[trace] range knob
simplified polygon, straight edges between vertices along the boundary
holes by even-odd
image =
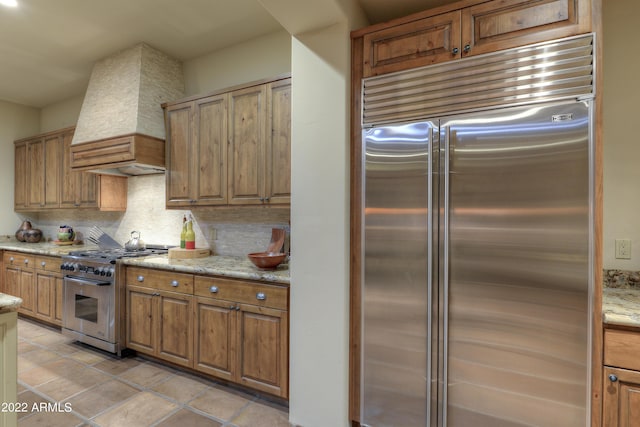
[[[94,269],[94,275],[100,275],[101,273],[102,268],[96,268],[98,269]]]
[[[115,270],[112,268],[108,268],[110,269],[106,269],[106,274],[105,272],[106,277],[110,277],[114,274]]]

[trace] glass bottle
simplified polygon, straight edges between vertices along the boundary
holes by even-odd
[[[186,246],[186,242],[185,244],[186,238],[187,227],[186,222],[187,222],[186,215],[183,215],[183,221],[182,228],[180,236],[180,248],[185,248]]]
[[[185,248],[188,249],[195,249],[195,233],[193,229],[193,225],[192,220],[190,220],[186,223],[187,225],[187,229],[185,235]]]

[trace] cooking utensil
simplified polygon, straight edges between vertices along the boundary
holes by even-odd
[[[266,253],[278,253],[282,251],[284,243],[286,233],[284,229],[278,228],[273,228],[272,231],[271,240],[267,248]]]
[[[121,245],[102,230],[99,227],[95,226],[89,230],[88,240],[98,245],[100,249],[121,249],[123,245]]]
[[[145,244],[140,237],[141,235],[139,231],[132,231],[130,235],[131,235],[131,239],[127,242],[125,244],[125,250],[130,251],[134,251],[143,250],[147,249]]]

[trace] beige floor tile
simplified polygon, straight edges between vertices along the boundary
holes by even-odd
[[[56,344],[48,346],[50,350],[63,355],[67,355],[72,354],[77,352],[83,348],[81,345],[76,342],[61,342]]]
[[[211,387],[203,392],[200,396],[189,402],[189,406],[199,410],[222,420],[228,421],[252,400],[251,399],[238,393],[226,391],[216,387]]]
[[[174,374],[168,370],[148,363],[143,363],[138,366],[128,370],[119,376],[119,378],[126,380],[144,387],[150,387]]]
[[[51,347],[60,344],[64,344],[72,342],[72,339],[62,335],[59,332],[50,331],[46,333],[32,338],[31,341],[38,344]]]
[[[93,365],[106,360],[109,360],[110,357],[96,351],[88,350],[81,350],[67,355],[68,357],[85,364],[89,365]]]
[[[37,387],[38,391],[46,395],[51,397],[57,401],[61,401],[73,396],[83,391],[90,389],[96,385],[101,384],[111,379],[111,377],[101,372],[93,370],[89,368],[83,368],[71,373],[69,373]]]
[[[37,348],[32,351],[20,354],[21,358],[35,363],[39,365],[62,357],[58,354],[48,350],[40,348]]]
[[[24,372],[31,369],[38,367],[38,364],[35,363],[25,359],[20,356],[18,356],[17,361],[18,373]]]
[[[18,376],[19,380],[31,386],[37,386],[50,381],[56,378],[63,377],[68,374],[77,371],[84,366],[79,363],[72,360],[62,358],[49,362],[43,364],[39,366],[24,372],[18,372]]]
[[[42,412],[38,413],[35,413],[19,421],[19,427],[73,427],[82,425],[85,423],[79,418],[72,413],[60,412]]]
[[[120,359],[114,357],[98,363],[92,366],[95,368],[112,375],[119,375],[123,373],[132,368],[139,366],[141,363],[140,361],[134,358],[128,358]]]
[[[17,392],[18,394],[24,392],[24,391],[28,390],[25,386],[19,383],[17,385]]]
[[[208,384],[181,374],[176,374],[176,375],[161,383],[157,384],[151,388],[157,392],[173,399],[181,403],[185,403],[191,400],[210,386]]]
[[[219,427],[223,425],[216,421],[186,409],[182,409],[156,425],[155,427]]]
[[[149,392],[140,392],[130,399],[93,419],[95,423],[103,427],[120,427],[124,426],[131,427],[146,427],[165,417],[170,413],[178,408],[177,405],[165,399],[159,397]]]
[[[114,405],[119,403],[129,398],[141,391],[117,380],[112,380],[92,388],[79,394],[68,400],[71,405],[73,410],[86,417],[91,418]]]
[[[40,349],[42,348],[40,347],[35,345],[28,341],[19,341],[18,344],[18,354],[21,354],[26,353],[33,350]]]
[[[21,405],[24,404],[24,406],[20,406],[18,414],[18,419],[26,417],[32,414],[31,409],[33,408],[33,404],[36,403],[47,402],[47,399],[44,398],[29,390],[27,390],[18,394],[18,401]]]
[[[265,402],[252,402],[249,406],[244,409],[241,413],[232,420],[233,424],[239,427],[289,427],[290,425],[288,421],[288,412],[282,409],[276,407]]]

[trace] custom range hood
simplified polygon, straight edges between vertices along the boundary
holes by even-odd
[[[74,134],[71,147],[71,166],[73,170],[125,176],[161,173],[165,172],[165,150],[164,146],[165,132],[162,103],[181,98],[184,93],[184,83],[181,63],[146,44],[142,43],[97,62],[94,66]]]

